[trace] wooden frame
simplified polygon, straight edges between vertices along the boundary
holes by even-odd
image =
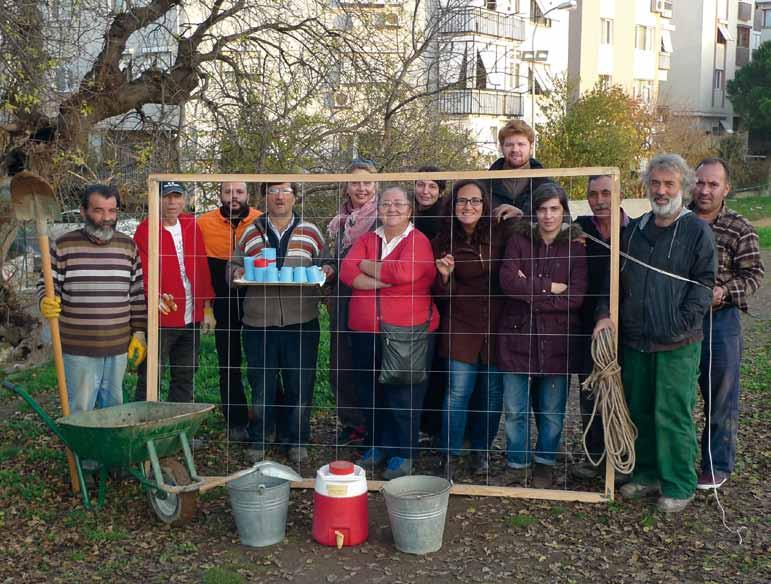
[[[165,181],[196,183],[244,182],[249,183],[276,182],[317,183],[315,184],[350,182],[351,174],[151,174],[147,180],[148,195],[149,255],[147,302],[148,308],[147,391],[147,399],[155,402],[158,398],[158,310],[159,288],[159,230],[160,224],[159,183]],[[620,223],[620,173],[617,167],[581,167],[555,169],[488,171],[448,171],[424,173],[411,172],[397,173],[383,173],[372,176],[375,182],[404,182],[422,179],[441,180],[529,178],[545,177],[560,178],[585,177],[596,175],[609,175],[612,179],[610,268],[610,318],[618,331]],[[598,503],[613,500],[615,472],[612,466],[606,464],[605,484],[603,493],[592,492],[508,487],[468,484],[459,484],[452,487],[451,494],[474,496],[489,496]],[[306,479],[292,484],[293,488],[314,488],[314,479]],[[369,490],[379,490],[384,484],[379,481],[368,481]]]

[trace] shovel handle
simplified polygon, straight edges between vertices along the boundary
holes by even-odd
[[[59,397],[63,416],[70,416],[70,411],[64,365],[58,317],[48,319],[51,335]],[[42,265],[45,294],[46,298],[55,298],[51,260],[49,238],[47,232],[47,224],[45,218],[38,218],[36,224],[38,235],[38,241],[41,252]],[[71,451],[66,449],[72,489],[76,495],[80,489],[76,463]]]

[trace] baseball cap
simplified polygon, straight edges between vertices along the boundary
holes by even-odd
[[[185,190],[182,184],[174,181],[168,181],[160,183],[160,193],[162,197],[168,195],[172,193],[176,193],[185,194]]]

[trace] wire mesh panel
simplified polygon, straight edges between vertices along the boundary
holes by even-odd
[[[583,460],[587,403],[582,408],[578,380],[589,373],[586,362],[595,302],[603,298],[616,321],[620,208],[618,169],[592,168],[486,172],[377,173],[365,160],[346,175],[152,175],[148,181],[146,286],[149,316],[147,399],[189,399],[222,405],[203,450],[222,475],[261,458],[289,462],[303,477],[313,477],[317,468],[335,459],[350,459],[367,468],[369,478],[386,480],[405,474],[435,474],[453,478],[456,493],[593,501],[613,497],[613,472],[573,473]],[[597,174],[610,178],[610,249],[588,252],[587,239],[576,225],[566,195]],[[187,207],[178,221],[191,231],[181,234],[166,218],[177,210],[158,190],[167,180],[183,184],[186,191],[203,190],[213,193],[211,206]],[[521,215],[499,217],[501,192],[521,197]],[[241,186],[260,191],[239,207],[229,202]],[[199,333],[210,326],[209,307],[217,321],[212,336]],[[549,188],[532,188],[540,177],[550,177]],[[589,262],[604,264],[605,275],[589,269]],[[192,385],[175,391],[175,379]]]

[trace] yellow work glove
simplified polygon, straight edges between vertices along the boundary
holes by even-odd
[[[58,295],[53,297],[44,297],[40,302],[40,313],[47,319],[59,318],[61,311],[61,299]]]
[[[216,325],[216,320],[214,316],[213,309],[210,307],[204,307],[204,316],[200,328],[202,334],[210,334],[214,333]]]
[[[128,347],[127,356],[129,361],[133,367],[137,367],[145,360],[147,351],[145,333],[141,331],[138,331],[133,334]]]

